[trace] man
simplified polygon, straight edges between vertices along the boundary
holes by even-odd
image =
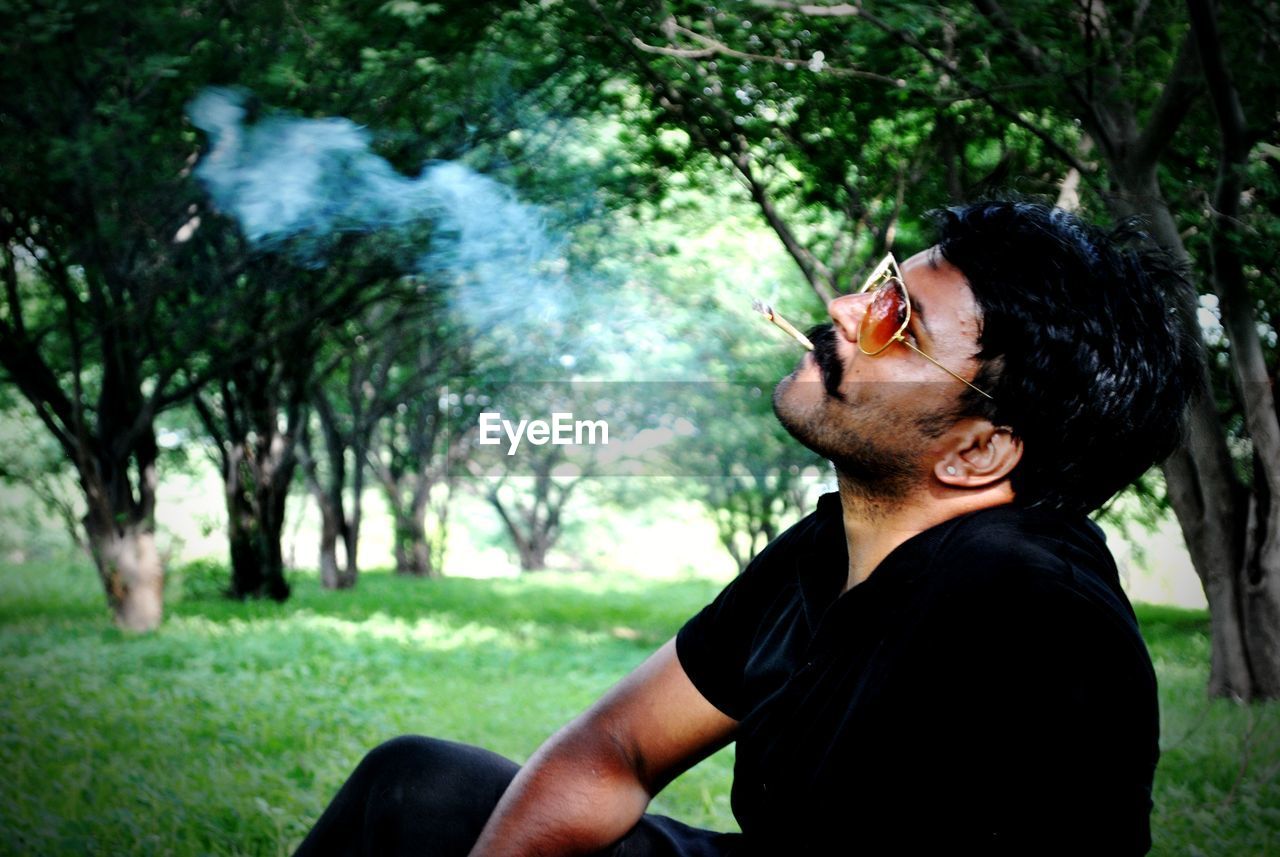
[[[830,303],[831,324],[813,331],[815,350],[775,391],[775,412],[795,438],[833,461],[840,492],[822,498],[816,511],[769,545],[721,595],[617,687],[544,744],[523,768],[479,749],[422,738],[396,739],[367,756],[304,843],[299,853],[726,855],[980,853],[1142,854],[1149,848],[1150,789],[1158,752],[1158,718],[1152,666],[1100,532],[1085,516],[1177,446],[1186,400],[1201,376],[1200,355],[1165,293],[1182,283],[1162,258],[1127,248],[1132,234],[1098,232],[1065,212],[1030,203],[997,201],[942,212],[938,244],[898,265],[887,259],[864,290]],[[679,773],[732,740],[737,744],[732,803],[742,834],[716,834],[644,813],[649,799]]]

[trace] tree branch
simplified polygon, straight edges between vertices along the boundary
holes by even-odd
[[[1062,81],[1087,118],[1086,122],[1099,145],[1105,150],[1112,150],[1115,141],[1109,125],[1097,110],[1095,100],[1072,83],[1070,77],[1051,65],[1040,50],[1014,23],[995,0],[974,0],[975,7],[1011,45],[1015,54],[1029,71],[1043,78],[1051,78]],[[1093,174],[1073,159],[1068,164],[1086,176]]]
[[[1248,126],[1238,94],[1229,74],[1217,28],[1216,15],[1209,0],[1188,0],[1187,5],[1209,92],[1218,121],[1222,146],[1213,202],[1214,231],[1210,254],[1212,279],[1221,301],[1224,325],[1231,343],[1231,357],[1237,376],[1246,423],[1258,459],[1268,464],[1263,470],[1270,496],[1280,496],[1280,470],[1274,463],[1280,461],[1280,423],[1277,419],[1277,404],[1271,387],[1251,300],[1244,275],[1243,262],[1233,240],[1238,228],[1243,169],[1249,152]],[[1280,522],[1280,506],[1273,506],[1269,513]],[[1268,527],[1268,536],[1274,538],[1274,529]]]
[[[1145,170],[1154,167],[1165,147],[1171,140],[1187,114],[1199,89],[1196,73],[1199,63],[1199,59],[1193,32],[1188,32],[1181,45],[1172,70],[1160,96],[1129,158],[1129,162],[1138,170]]]
[[[661,109],[674,120],[678,121],[705,151],[715,156],[727,156],[770,226],[778,236],[816,293],[827,303],[836,296],[829,269],[816,256],[803,246],[777,211],[766,187],[757,177],[753,169],[749,143],[741,134],[735,131],[731,118],[720,115],[713,116],[717,125],[710,130],[715,139],[687,114],[692,112],[685,94],[653,68],[644,52],[637,47],[635,33],[621,31],[596,0],[588,1],[616,41],[632,54],[642,74],[646,77]],[[708,112],[716,114],[715,106],[706,102]],[[722,142],[725,148],[718,147],[715,142]]]
[[[229,474],[230,470],[229,444],[210,405],[205,401],[203,396],[197,395],[193,397],[193,405],[202,423],[214,442],[224,474]]]
[[[1200,58],[1200,63],[1207,85],[1211,103],[1219,123],[1226,156],[1233,161],[1242,161],[1249,147],[1247,124],[1237,90],[1230,79],[1217,29],[1215,12],[1209,0],[1188,0],[1187,5],[1193,29],[1188,35],[1188,41],[1194,38]]]
[[[1035,136],[1069,167],[1092,179],[1097,172],[1081,161],[1045,130],[1023,118],[1019,113],[996,98],[993,91],[976,83],[963,73],[959,66],[936,53],[909,32],[895,28],[863,8],[846,4],[831,7],[791,3],[784,0],[753,0],[756,5],[801,12],[807,14],[846,17],[857,17],[916,52],[934,67],[948,73],[968,95],[987,104],[997,113]]]
[[[898,88],[905,88],[906,80],[859,69],[829,65],[823,62],[815,66],[815,61],[745,52],[733,48],[722,42],[679,25],[673,16],[662,23],[664,35],[673,39],[677,34],[693,40],[702,47],[687,49],[650,45],[636,36],[631,37],[633,43],[640,51],[686,59],[708,59],[718,55],[788,67],[802,66],[816,73],[827,73],[834,76],[873,80]]]
[[[6,242],[3,265],[6,299],[12,324],[14,335],[26,339],[26,329],[18,286],[18,280],[16,262],[11,245]]]
[[[790,227],[778,212],[764,185],[756,179],[749,156],[744,152],[730,158],[746,185],[748,191],[767,222],[777,235],[789,253],[797,263],[814,290],[825,303],[829,303],[839,295],[833,287],[831,270],[801,244]]]
[[[71,461],[84,465],[84,452],[71,430],[77,423],[74,413],[74,406],[66,396],[49,367],[34,349],[22,346],[26,344],[7,323],[0,321],[0,362],[13,382],[33,406],[42,423],[48,428]]]
[[[828,5],[805,4],[790,2],[783,0],[753,0],[755,6],[790,11],[797,11],[803,14],[818,17],[861,17],[864,11],[859,5],[845,3]]]

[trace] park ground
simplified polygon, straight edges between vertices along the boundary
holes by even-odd
[[[168,617],[158,633],[132,637],[112,628],[93,571],[83,558],[28,560],[0,568],[0,658],[5,670],[0,718],[0,854],[272,855],[289,853],[364,752],[381,741],[402,733],[425,733],[483,745],[519,760],[636,664],[717,592],[732,573],[704,540],[703,553],[677,563],[679,537],[664,541],[652,530],[673,523],[637,522],[636,535],[665,566],[665,574],[647,573],[620,558],[641,550],[625,532],[605,529],[601,518],[579,535],[578,553],[591,561],[537,575],[451,576],[436,580],[408,579],[381,571],[365,572],[354,592],[326,592],[307,571],[293,572],[294,596],[286,603],[234,603],[219,597],[227,571],[215,558],[176,564],[167,589]],[[1155,780],[1154,855],[1280,855],[1280,705],[1244,706],[1204,696],[1210,643],[1204,610],[1138,603],[1137,608],[1160,683],[1162,760]],[[688,772],[657,798],[654,809],[702,826],[734,829],[728,801],[733,756],[729,748]],[[498,561],[492,532],[460,536],[452,568]]]

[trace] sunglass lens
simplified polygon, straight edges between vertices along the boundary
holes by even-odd
[[[890,280],[876,290],[871,303],[862,321],[859,332],[858,340],[860,349],[868,353],[875,353],[885,349],[902,328],[907,318],[908,307],[904,290],[898,280]]]

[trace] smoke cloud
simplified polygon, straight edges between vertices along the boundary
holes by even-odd
[[[405,271],[443,289],[458,321],[474,330],[475,340],[511,360],[500,410],[519,425],[519,417],[554,421],[556,412],[573,412],[578,419],[607,421],[613,433],[607,448],[587,448],[583,472],[658,472],[653,450],[684,442],[717,421],[736,426],[750,402],[763,401],[759,384],[713,386],[703,381],[706,355],[742,334],[764,339],[775,334],[750,309],[746,293],[732,312],[701,295],[697,270],[675,272],[690,279],[683,296],[674,289],[651,289],[624,244],[591,270],[569,271],[562,244],[550,237],[542,211],[520,200],[510,188],[457,162],[431,162],[416,176],[405,176],[372,150],[373,133],[346,118],[304,118],[258,107],[243,89],[206,89],[186,107],[190,121],[208,136],[208,150],[193,170],[218,209],[236,219],[245,238],[257,249],[285,254],[306,267],[328,264],[342,234],[374,234],[408,264]],[[717,471],[722,461],[683,462],[685,472]],[[759,274],[749,258],[740,261],[739,278],[747,282]],[[515,458],[503,451],[495,460],[509,470]],[[484,463],[478,454],[466,462],[466,472]],[[537,440],[521,448],[536,451]]]
[[[523,202],[507,187],[456,162],[429,163],[416,178],[405,176],[372,150],[370,131],[345,118],[304,118],[271,112],[250,120],[249,93],[231,88],[204,89],[186,108],[190,121],[207,135],[211,146],[194,171],[218,208],[234,217],[248,241],[257,248],[287,253],[302,265],[321,266],[334,236],[346,233],[378,233],[411,241],[427,226],[431,235],[415,264],[416,273],[450,282],[452,307],[478,332],[498,326],[523,329],[525,345],[536,339],[552,352],[566,321],[564,309],[571,299],[557,245],[548,237],[540,210]]]

